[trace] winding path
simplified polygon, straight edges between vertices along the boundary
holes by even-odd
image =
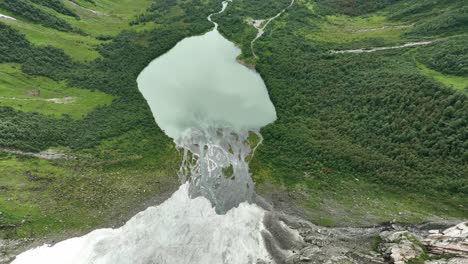
[[[269,23],[280,16],[288,9],[294,4],[295,0],[291,0],[291,2],[287,7],[282,10],[276,15],[267,20],[267,22],[262,26],[264,27],[258,28],[256,27],[258,31],[257,35],[256,36],[251,42],[251,51],[255,58],[258,58],[254,50],[254,45],[255,41],[261,37],[265,32],[265,30]],[[255,28],[255,25],[254,26]]]
[[[50,102],[60,104],[67,104],[72,103],[76,100],[75,99],[74,97],[52,98],[47,99],[41,98],[26,98],[8,97],[0,96],[0,99],[12,100],[21,101],[39,101]]]
[[[351,32],[356,33],[369,32],[381,30],[392,29],[399,29],[413,27],[414,25],[415,24],[411,24],[407,25],[393,25],[385,26],[374,28],[365,28],[348,31]]]
[[[439,39],[437,40],[427,41],[415,42],[411,42],[404,44],[396,46],[380,47],[366,49],[362,49],[342,50],[334,50],[330,51],[331,54],[335,54],[354,53],[369,53],[378,51],[394,49],[398,49],[417,46],[428,45],[442,40],[443,39]]]
[[[65,160],[74,160],[77,158],[76,157],[63,153],[56,151],[49,150],[40,152],[30,152],[22,151],[17,149],[5,148],[0,148],[0,152],[1,151],[13,154],[27,156],[39,158],[49,160],[56,160],[60,159]]]
[[[84,7],[75,2],[76,1],[69,0],[69,3],[74,6],[90,12],[96,15],[101,16],[107,16],[109,15],[103,12],[98,11]]]

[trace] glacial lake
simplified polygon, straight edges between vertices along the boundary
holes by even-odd
[[[180,138],[191,128],[205,128],[209,127],[220,128],[228,127],[237,130],[247,130],[260,128],[276,120],[276,113],[273,105],[270,100],[265,84],[258,73],[238,63],[235,58],[241,53],[240,49],[221,35],[215,27],[212,31],[200,36],[185,38],[169,51],[153,61],[142,71],[137,80],[140,91],[148,102],[157,123],[166,134],[176,140]]]

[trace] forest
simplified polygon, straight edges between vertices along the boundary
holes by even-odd
[[[79,16],[65,6],[62,1],[56,0],[31,0],[32,2],[43,6],[48,7],[62,14],[75,17],[79,19]]]
[[[443,43],[421,49],[417,52],[417,59],[424,63],[426,65],[433,69],[447,74],[451,74],[459,76],[468,76],[468,46],[465,44],[468,43],[468,36],[461,36],[463,37],[453,38],[448,40]]]
[[[21,18],[24,18],[33,22],[41,24],[47,27],[53,28],[62,31],[71,31],[73,30],[72,26],[62,19],[58,17],[48,13],[41,9],[36,7],[30,2],[27,0],[2,0],[0,3],[0,8],[8,11]],[[67,8],[66,10],[62,5],[52,4],[56,1],[46,1],[36,0],[34,1],[53,8],[61,11],[59,12],[66,12]]]
[[[416,58],[434,70],[465,77],[466,59],[466,35],[456,36],[427,47],[362,54],[329,54],[337,43],[307,38],[307,33],[320,30],[320,23],[330,14],[361,15],[348,8],[354,7],[363,12],[402,10],[402,4],[395,1],[317,1],[318,9],[311,9],[305,4],[297,3],[269,28],[267,35],[258,41],[255,48],[259,59],[254,61],[256,68],[265,80],[271,97],[278,113],[278,121],[262,130],[266,140],[259,152],[254,174],[266,174],[278,182],[291,186],[306,185],[309,190],[320,189],[336,190],[355,179],[367,182],[394,193],[418,193],[435,197],[457,197],[453,205],[466,203],[468,191],[468,111],[467,95],[420,74],[411,55],[416,51]],[[426,27],[424,34],[432,36],[444,31],[444,35],[456,34],[468,25],[466,21],[468,17],[460,7],[462,1],[451,1],[449,9],[462,14],[460,18],[455,16],[450,24],[451,30],[444,30],[443,14],[436,17],[427,14],[432,14],[433,5],[422,10],[414,8],[406,22],[418,18],[419,22],[406,33],[401,33],[401,38],[421,33],[422,27]],[[250,17],[262,17],[261,10],[255,14],[237,7],[253,1],[236,1],[226,15],[218,18],[221,32],[230,39],[240,44],[246,60],[251,60],[249,41],[254,34],[246,23],[232,23]],[[359,42],[361,46],[367,42],[386,42],[385,37],[378,39],[365,39]],[[358,43],[338,43],[344,50],[347,46]],[[414,1],[414,5],[420,5],[420,1]],[[396,16],[387,18],[393,22]]]

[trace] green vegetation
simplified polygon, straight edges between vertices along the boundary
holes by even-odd
[[[468,42],[468,35],[462,35],[461,37],[451,38],[427,47],[422,48],[418,50],[416,58],[423,63],[432,69],[443,73],[448,74],[468,77],[468,46],[466,45]]]
[[[0,106],[0,131],[1,135],[0,140],[0,146],[4,147],[21,149],[31,151],[39,151],[54,146],[64,145],[70,134],[68,130],[72,129],[70,118],[65,117],[62,121],[55,118],[44,116],[38,113],[17,111],[10,107]]]
[[[464,36],[453,37],[466,27],[464,12],[459,12],[453,23],[443,22],[447,15],[457,11],[463,1],[403,1],[299,0],[281,16],[268,25],[265,33],[255,44],[256,60],[251,53],[250,43],[258,31],[244,22],[248,19],[265,19],[273,16],[289,4],[290,0],[274,1],[235,0],[231,3],[224,14],[213,18],[219,22],[221,33],[239,45],[243,53],[240,58],[254,65],[264,79],[278,114],[278,120],[262,130],[265,141],[255,154],[251,166],[258,189],[263,194],[286,192],[294,204],[305,208],[311,220],[324,225],[367,224],[395,219],[407,222],[422,221],[434,215],[466,217],[468,200],[468,99],[466,94],[450,87],[461,88],[466,81],[466,40]],[[64,7],[77,15],[79,19],[55,6],[23,0],[17,7],[0,6],[0,13],[17,16],[20,21],[0,20],[0,97],[37,98],[27,93],[39,87],[41,99],[75,97],[77,105],[37,101],[20,104],[0,98],[0,147],[20,149],[25,151],[60,150],[78,158],[74,160],[48,161],[0,152],[0,165],[0,234],[10,238],[48,235],[52,233],[88,230],[103,223],[116,223],[125,218],[130,209],[171,187],[176,180],[174,172],[180,158],[169,138],[156,126],[149,108],[137,88],[136,77],[152,59],[165,53],[184,37],[201,34],[213,27],[205,18],[220,7],[220,0],[129,1],[89,0],[64,1]],[[330,50],[363,48],[439,38],[441,34],[445,39],[430,46],[357,54],[331,54]],[[249,140],[254,143],[259,139],[251,135]]]
[[[439,15],[432,19],[426,22],[416,24],[414,29],[412,33],[416,35],[445,35],[449,32],[466,33],[468,28],[468,18],[466,14],[468,13],[468,6],[460,6],[457,8]]]
[[[51,196],[54,190],[50,189],[53,182],[58,181],[67,176],[67,169],[56,166],[45,160],[15,157],[4,153],[0,153],[0,170],[1,178],[0,207],[2,211],[2,216],[0,219],[0,225],[5,226],[0,229],[0,234],[4,237],[32,237],[46,233],[49,230],[54,231],[61,226],[63,229],[66,225],[75,226],[79,225],[81,220],[87,223],[93,223],[94,219],[88,213],[83,210],[74,217],[60,217],[62,222],[58,221],[58,216],[59,212],[53,212],[54,204],[61,201],[54,201]]]
[[[56,236],[68,231],[85,232],[104,222],[119,226],[133,212],[134,208],[144,209],[140,203],[152,198],[156,194],[171,190],[175,180],[170,173],[178,164],[177,153],[168,141],[162,142],[150,134],[135,130],[120,137],[106,141],[94,149],[76,153],[79,157],[77,161],[49,161],[41,159],[18,156],[0,152],[0,210],[3,214],[0,218],[0,237],[7,238],[30,237],[41,237],[52,234]],[[153,149],[146,148],[147,144],[160,147]],[[156,170],[153,164],[158,164]]]
[[[392,4],[398,1],[396,0],[317,0],[318,6],[318,12],[325,14],[336,14],[336,13],[354,16],[357,15],[361,15],[375,11],[379,10]]]
[[[410,22],[415,24],[414,30],[408,34],[412,35],[424,36],[443,35],[447,35],[459,33],[465,33],[468,27],[466,14],[467,10],[466,3],[460,0],[408,0],[404,1],[399,1],[387,9],[390,19]]]
[[[11,28],[15,29],[25,35],[25,38],[31,43],[38,46],[52,46],[60,49],[75,60],[84,62],[93,60],[99,57],[99,53],[96,49],[98,45],[103,42],[97,39],[87,36],[59,31],[39,25],[21,21],[5,21],[5,24],[9,25]]]
[[[39,46],[29,40],[32,36],[27,30],[19,32],[18,23],[0,24],[0,68],[14,76],[14,84],[28,85],[34,83],[45,92],[40,96],[73,96],[84,100],[80,102],[86,106],[75,113],[76,108],[71,104],[62,104],[53,117],[47,115],[52,108],[43,109],[41,113],[20,111],[0,105],[0,147],[30,151],[39,151],[57,147],[78,158],[70,161],[47,161],[2,153],[2,174],[12,180],[1,181],[0,210],[4,216],[0,218],[0,232],[2,237],[41,237],[45,235],[74,231],[86,231],[102,223],[119,224],[133,213],[132,208],[140,208],[142,202],[172,188],[177,181],[175,172],[180,158],[170,140],[155,124],[149,108],[137,88],[136,78],[143,68],[154,58],[166,52],[184,37],[205,32],[213,26],[205,19],[207,15],[220,6],[214,1],[186,3],[179,13],[190,19],[184,23],[170,23],[172,13],[161,13],[163,18],[157,17],[164,26],[157,26],[152,22],[130,26],[132,12],[144,12],[147,1],[140,1],[127,11],[123,8],[129,1],[119,5],[107,0],[95,0],[95,9],[108,11],[112,18],[120,21],[110,22],[106,26],[121,24],[137,30],[118,32],[121,28],[108,32],[117,36],[96,36],[101,44],[95,46],[100,57],[90,62],[80,57],[83,45],[67,47],[73,58],[63,51],[51,46]],[[19,96],[30,88],[12,90],[10,86],[4,85],[0,96],[11,95]],[[74,31],[58,35],[72,41],[77,35]],[[33,108],[33,104],[22,105],[21,111]],[[54,36],[45,34],[36,38],[48,39]],[[83,1],[76,1],[81,5],[88,7]],[[70,116],[56,117],[73,112]],[[117,12],[129,12],[121,16]],[[106,105],[112,97],[112,104]],[[106,10],[107,6],[116,8]]]
[[[43,46],[49,45],[61,49],[75,60],[80,61],[91,61],[99,57],[99,53],[97,50],[98,45],[104,43],[119,33],[124,30],[131,29],[138,31],[147,30],[156,27],[156,23],[150,22],[140,25],[130,25],[130,21],[134,19],[146,9],[151,4],[152,0],[127,1],[106,1],[102,0],[94,4],[66,1],[64,7],[69,10],[78,15],[80,19],[76,19],[76,17],[64,14],[53,9],[36,6],[35,8],[48,15],[64,21],[72,27],[76,29],[75,32],[64,32],[55,28],[42,24],[37,24],[24,21],[19,16],[17,21],[6,20],[2,21],[18,31],[24,34],[27,40],[36,45]],[[0,4],[0,13],[15,16],[15,13],[8,12],[3,12]]]
[[[64,3],[59,0],[31,0],[31,2],[50,8],[62,14],[79,18],[78,16],[64,5]]]
[[[56,29],[62,31],[72,31],[72,26],[63,20],[46,12],[40,8],[37,7],[27,0],[17,0],[13,1],[9,0],[2,0],[0,3],[0,11],[3,9],[8,11],[20,18],[24,18],[31,21],[42,25],[48,27]]]
[[[43,114],[56,116],[67,115],[73,118],[81,118],[94,109],[97,105],[109,105],[112,101],[112,97],[102,92],[76,88],[67,86],[65,82],[57,82],[45,77],[37,76],[29,76],[19,71],[20,65],[14,64],[0,64],[0,106],[10,106],[19,110],[30,112],[38,112]]]
[[[256,62],[251,56],[249,48],[249,25],[231,21],[243,21],[248,17],[260,17],[236,7],[252,0],[235,1],[224,16],[217,17],[222,33],[241,46],[244,60],[253,60],[265,81],[278,114],[278,120],[261,131],[266,141],[258,150],[252,165],[253,173],[262,193],[272,192],[271,186],[282,185],[286,192],[300,194],[299,198],[292,200],[306,207],[312,219],[318,223],[338,225],[351,223],[365,224],[393,219],[409,222],[420,221],[434,214],[457,216],[466,216],[468,173],[468,137],[466,133],[468,112],[466,95],[443,85],[456,80],[445,75],[442,83],[435,82],[417,67],[407,49],[369,53],[332,55],[329,50],[363,48],[415,41],[406,32],[412,31],[411,20],[390,19],[386,12],[401,7],[390,5],[378,12],[355,17],[345,16],[311,7],[310,1],[299,1],[269,27],[263,37],[256,42],[255,51],[259,58]],[[461,54],[457,45],[446,39],[433,45],[446,53]],[[423,53],[431,47],[412,48]],[[420,17],[419,22],[429,21],[432,17]],[[391,28],[399,25],[408,25],[408,27]],[[333,1],[323,1],[319,7]],[[467,79],[461,78],[459,85]],[[460,56],[451,56],[459,60]],[[426,197],[432,197],[429,203]]]
[[[304,33],[307,38],[313,40],[318,40],[331,43],[343,43],[358,42],[353,47],[365,47],[389,45],[401,42],[401,35],[410,30],[412,25],[397,23],[393,21],[389,21],[384,15],[378,14],[361,17],[351,17],[342,15],[338,16],[326,16],[324,21],[319,21],[317,30],[311,30],[307,29]]]
[[[28,56],[30,52],[31,47],[29,42],[25,39],[23,35],[19,34],[18,32],[0,22],[0,62],[20,62],[25,61]]]
[[[31,43],[25,39],[25,36],[19,33],[7,25],[0,23],[0,40],[2,40],[2,45],[0,49],[0,63],[5,62],[13,62],[22,63],[22,69],[25,73],[46,76],[56,80],[63,78],[71,68],[80,67],[81,64],[72,61],[72,59],[61,50],[51,46],[39,47],[31,45]]]
[[[150,0],[140,0],[136,1],[130,0],[122,0],[118,1],[106,0],[100,0],[93,4],[81,3],[77,1],[75,5],[68,1],[68,7],[80,16],[80,20],[58,14],[57,15],[75,27],[79,28],[88,35],[95,38],[101,36],[114,36],[125,30],[130,30],[140,31],[156,27],[155,23],[149,22],[144,25],[131,25],[131,22],[139,15],[144,12],[147,7],[154,1]]]
[[[468,77],[457,76],[453,75],[449,75],[438,72],[427,67],[423,64],[416,62],[419,69],[420,69],[421,73],[427,76],[432,78],[437,81],[449,87],[452,87],[459,90],[463,91],[468,92]]]

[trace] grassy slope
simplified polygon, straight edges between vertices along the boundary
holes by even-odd
[[[95,39],[95,38],[69,33],[63,32],[45,27],[40,25],[22,21],[2,21],[24,34],[31,43],[41,46],[45,46],[50,45],[64,50],[64,52],[76,60],[83,61],[89,61],[99,57],[96,47],[101,41]]]
[[[23,111],[38,112],[46,115],[50,115],[60,117],[65,114],[75,118],[81,118],[94,109],[97,105],[109,105],[112,101],[112,96],[99,91],[94,91],[70,87],[64,82],[57,82],[45,77],[37,76],[30,76],[24,73],[20,69],[20,65],[14,64],[0,64],[0,105],[5,106],[10,106]],[[71,97],[71,102],[61,103],[48,102],[47,99],[62,99],[66,97]],[[34,96],[29,93],[36,88],[40,91],[40,96]]]
[[[416,61],[418,68],[421,72],[423,74],[439,82],[440,82],[449,87],[452,87],[461,91],[466,91],[466,87],[468,87],[468,77],[444,74],[437,71],[433,70],[421,63]]]
[[[409,31],[412,26],[411,24],[393,21],[389,21],[384,14],[376,14],[359,17],[352,17],[341,15],[326,16],[323,20],[317,23],[317,30],[310,32],[304,32],[305,37],[312,40],[318,40],[333,43],[346,43],[375,38],[386,39],[385,43],[396,43],[401,42],[401,35]]]
[[[79,2],[81,5],[73,5],[68,1],[63,1],[68,7],[82,18],[78,20],[73,17],[63,15],[51,9],[36,5],[47,12],[65,20],[73,26],[83,31],[87,35],[71,32],[64,32],[49,28],[20,19],[18,21],[6,20],[1,20],[26,35],[27,39],[32,43],[38,45],[50,45],[64,50],[66,54],[79,61],[90,61],[100,56],[96,49],[98,45],[105,42],[97,39],[98,36],[114,36],[126,29],[141,30],[153,28],[155,24],[150,22],[144,25],[130,26],[129,23],[151,4],[152,0],[126,1],[102,1],[96,1],[96,5],[85,2]],[[4,14],[8,14],[14,17],[10,12],[0,9],[0,13]],[[93,11],[100,12],[95,14]]]
[[[160,145],[150,135],[137,131],[133,131],[114,139],[105,141],[95,149],[73,154],[79,156],[79,162],[73,161],[49,161],[40,159],[17,156],[0,152],[0,186],[2,190],[0,194],[0,207],[3,214],[0,220],[0,225],[5,225],[0,231],[0,236],[13,238],[20,237],[40,237],[50,234],[58,235],[69,230],[88,230],[104,222],[118,224],[127,217],[128,212],[143,201],[169,189],[172,184],[168,171],[174,171],[178,163],[177,153],[170,144],[167,148],[149,149],[144,146],[150,145],[155,146]],[[158,164],[157,169],[152,164]]]
[[[10,237],[39,236],[71,230],[88,230],[112,218],[127,213],[129,209],[158,193],[175,181],[174,172],[180,158],[169,141],[160,139],[153,130],[129,129],[125,132],[113,132],[120,135],[102,140],[99,145],[91,148],[69,151],[80,158],[76,161],[47,161],[1,153],[0,168],[3,176],[0,180],[0,207],[4,217],[0,218],[0,234]],[[296,204],[305,207],[312,220],[325,225],[348,224],[365,224],[395,219],[403,221],[420,221],[432,215],[465,216],[467,211],[460,206],[466,203],[466,197],[441,192],[434,196],[404,191],[366,180],[375,176],[371,173],[349,172],[333,165],[345,159],[370,166],[382,166],[382,160],[396,167],[400,163],[357,143],[350,137],[342,138],[337,128],[332,128],[325,115],[322,120],[316,117],[308,119],[306,123],[293,124],[293,130],[283,124],[275,125],[264,130],[266,141],[251,165],[260,192],[266,195],[283,190]],[[96,6],[82,1],[78,1],[82,6],[115,15],[109,16],[96,16],[85,10],[71,6],[76,12],[89,17],[79,21],[65,17],[73,26],[82,27],[88,36],[60,32],[28,23],[29,31],[19,26],[13,26],[34,43],[42,45],[50,43],[62,48],[76,60],[84,61],[99,57],[95,45],[104,42],[94,39],[105,31],[114,36],[121,29],[131,28],[127,23],[138,11],[150,2],[146,0],[132,1],[132,10],[118,1],[96,0]],[[404,41],[406,29],[391,29],[372,32],[347,32],[351,30],[363,29],[391,24],[407,24],[407,21],[388,21],[381,12],[369,16],[357,17],[336,16],[332,17],[311,17],[307,27],[294,32],[319,46],[326,42],[329,47],[342,48],[380,45]],[[244,26],[233,39],[241,44],[245,57],[251,59],[248,45],[255,32],[251,27]],[[268,43],[277,43],[275,36],[268,33],[257,43],[260,56],[269,56]],[[303,156],[293,151],[298,144],[313,148],[325,147],[327,155],[320,157],[313,152]],[[140,51],[154,42],[148,34],[140,34],[133,42],[144,45],[134,47]],[[274,137],[289,137],[290,145],[275,159],[275,148],[282,151],[284,146],[275,146]],[[295,20],[287,13],[273,24],[273,28],[278,30]],[[179,20],[185,15],[177,5],[166,16]],[[311,161],[307,170],[291,167],[298,160],[307,159]],[[275,86],[270,75],[260,69],[270,89]],[[299,1],[300,6],[314,11],[314,5],[309,1]],[[134,27],[138,30],[159,25],[148,22]],[[324,40],[325,34],[320,28],[335,32],[334,37]],[[299,101],[296,107],[290,107],[294,110],[309,108]],[[317,61],[316,67],[339,67]],[[272,98],[276,105],[279,101],[279,96],[271,89]],[[90,117],[88,125],[97,127],[100,123]],[[291,160],[290,166],[281,159],[287,154]],[[417,71],[413,61],[403,64]],[[264,66],[275,65],[275,58],[268,62],[263,62]],[[111,64],[130,70],[132,65],[123,65]],[[340,23],[349,27],[346,31],[339,28]],[[182,30],[179,23],[173,31]],[[267,132],[279,130],[277,135]],[[255,17],[251,12],[245,17]],[[57,88],[61,83],[54,82]],[[284,48],[291,48],[285,43]],[[284,114],[282,107],[280,115]]]
[[[0,97],[0,106],[10,106],[23,111],[36,112],[59,117],[65,114],[75,118],[81,118],[97,106],[111,104],[112,96],[103,93],[71,87],[64,82],[56,82],[45,77],[33,77],[23,73],[19,65],[3,64],[0,68]],[[112,35],[116,35],[121,29],[129,28],[128,20],[136,15],[138,11],[149,5],[149,1],[141,1],[133,8],[126,8],[121,4],[110,4],[104,1],[104,7],[108,7],[112,15],[106,16],[83,16],[83,19],[78,20],[72,17],[62,15],[50,9],[38,5],[34,5],[57,16],[74,22],[74,26],[80,29],[88,35],[79,34],[74,32],[64,32],[26,21],[20,17],[17,21],[3,19],[0,21],[10,26],[22,33],[33,44],[40,46],[51,46],[62,49],[68,55],[78,61],[89,61],[99,57],[97,46],[104,41],[96,40],[96,31],[88,30],[91,24],[100,25],[94,28],[107,27],[103,32],[108,32]],[[41,99],[59,98],[74,97],[73,101],[67,104],[48,102]],[[29,95],[28,90],[39,89],[42,95],[38,97]],[[0,13],[15,16],[7,11],[0,9]],[[70,5],[69,0],[64,2]],[[28,99],[28,101],[18,99]],[[78,9],[80,7],[72,6]]]
[[[146,201],[173,189],[178,182],[175,176],[180,157],[170,140],[155,125],[149,109],[137,89],[135,80],[138,73],[152,58],[164,52],[185,36],[206,30],[211,26],[204,17],[218,5],[211,0],[196,4],[185,1],[185,9],[179,8],[177,13],[164,11],[158,19],[165,21],[175,15],[183,17],[196,16],[190,22],[178,23],[165,23],[165,28],[158,31],[140,31],[150,28],[158,28],[155,23],[147,22],[132,26],[128,24],[135,19],[135,14],[143,14],[152,1],[145,0],[133,1],[120,1],[96,0],[96,5],[77,0],[84,7],[107,13],[97,17],[85,10],[75,10],[84,17],[79,21],[74,21],[46,8],[40,7],[50,13],[65,19],[89,35],[84,36],[71,32],[61,32],[26,22],[6,21],[35,45],[51,44],[62,49],[76,61],[84,62],[97,57],[102,58],[91,63],[75,64],[76,72],[66,74],[64,80],[56,81],[40,76],[29,76],[21,72],[18,64],[0,64],[1,69],[9,76],[0,82],[0,96],[30,97],[25,94],[32,86],[41,88],[41,98],[72,96],[77,98],[77,105],[69,104],[44,107],[39,110],[41,114],[28,116],[38,123],[47,122],[43,114],[70,114],[76,118],[88,113],[83,119],[72,121],[59,119],[49,123],[71,134],[55,136],[68,138],[67,143],[69,147],[52,148],[75,156],[77,160],[61,161],[49,161],[0,152],[0,238],[37,237],[62,237],[77,232],[84,232],[104,223],[108,226],[119,224],[137,210],[142,210],[141,205]],[[1,126],[31,132],[35,125],[15,121],[16,116],[23,117],[7,111],[7,115],[12,114],[11,122],[0,122]],[[17,106],[22,110],[37,109],[37,102]],[[103,41],[94,38],[103,35],[118,35],[118,39]],[[141,33],[118,33],[126,29],[132,29]],[[0,135],[7,143],[14,135]],[[105,105],[113,98],[112,105],[95,108],[96,104]],[[106,43],[97,53],[98,43]],[[72,82],[81,89],[74,88],[68,83]],[[69,9],[81,9],[71,5]],[[66,128],[69,124],[77,127]],[[194,14],[202,11],[202,16]],[[191,29],[192,23],[197,29]]]
[[[399,97],[408,91],[382,91],[382,85],[392,89],[391,82],[400,80],[386,80],[386,76],[402,76],[409,74],[422,74],[450,87],[459,88],[466,84],[466,78],[446,76],[423,70],[414,63],[404,50],[371,54],[331,56],[325,55],[314,56],[314,53],[325,54],[327,50],[363,48],[392,45],[418,40],[437,38],[437,35],[416,36],[411,34],[414,23],[421,23],[420,18],[400,20],[391,18],[385,10],[353,17],[341,14],[321,15],[312,1],[300,0],[292,8],[270,26],[264,36],[256,42],[256,52],[260,60],[253,59],[248,46],[252,28],[242,23],[236,25],[231,21],[241,21],[252,16],[251,12],[238,11],[237,5],[246,5],[253,1],[244,0],[233,3],[232,9],[227,8],[226,17],[219,18],[221,32],[240,45],[243,52],[242,59],[255,64],[267,83],[271,97],[277,108],[280,120],[263,130],[265,141],[251,166],[260,192],[265,195],[283,190],[286,199],[303,207],[312,220],[318,223],[331,225],[366,224],[394,220],[408,222],[421,221],[437,216],[467,217],[468,213],[466,208],[467,196],[462,192],[452,192],[435,186],[441,181],[458,181],[461,188],[466,185],[466,163],[461,162],[437,161],[424,158],[419,159],[420,164],[411,164],[400,157],[395,157],[387,151],[381,152],[371,146],[373,133],[367,138],[359,139],[359,130],[366,131],[370,121],[360,123],[358,128],[347,127],[363,109],[357,110],[346,102],[353,98],[356,103],[366,99],[365,107],[371,107],[374,99],[386,94],[386,98]],[[281,88],[295,89],[294,82],[301,83],[304,91],[291,92],[288,96]],[[360,86],[368,86],[376,91],[374,96],[371,91],[352,90]],[[445,172],[449,165],[462,170],[453,174]],[[376,142],[394,144],[393,139],[379,138]],[[343,73],[350,78],[334,77]],[[377,80],[383,81],[379,86],[372,84]],[[407,148],[396,144],[393,148]],[[425,191],[417,185],[429,187]],[[300,112],[311,112],[304,116]],[[372,111],[380,111],[381,106]],[[355,82],[349,85],[342,82]],[[408,27],[394,27],[403,25]]]
[[[70,9],[75,11],[82,19],[78,20],[58,14],[60,16],[71,24],[78,27],[87,33],[94,37],[103,35],[108,36],[112,36],[116,35],[122,31],[127,29],[138,30],[150,29],[156,25],[151,22],[144,25],[130,26],[129,23],[134,20],[136,16],[141,14],[143,10],[150,6],[153,1],[151,0],[138,0],[140,1],[125,0],[117,1],[103,0],[101,1],[96,1],[96,5],[81,1],[79,5],[72,5],[68,0],[66,3]],[[101,12],[96,14],[93,11]]]
[[[167,166],[172,166],[177,159],[176,152],[146,149],[143,144],[158,145],[150,135],[137,131],[132,131],[120,138],[103,142],[96,149],[71,154],[80,157],[78,161],[49,161],[36,158],[29,158],[0,152],[0,213],[0,237],[39,237],[52,233],[56,234],[66,230],[84,230],[125,213],[138,201],[144,200],[165,188],[163,183],[170,177],[164,172]],[[23,111],[33,111],[58,117],[66,114],[74,118],[81,118],[99,105],[109,105],[113,97],[103,92],[75,88],[62,81],[54,81],[46,77],[38,76],[29,76],[21,71],[21,66],[17,64],[0,64],[0,97],[0,106],[10,106]],[[128,1],[115,3],[103,0],[89,8],[105,11],[109,15],[99,16],[75,6],[70,7],[83,17],[79,21],[74,18],[65,18],[90,35],[86,36],[70,32],[63,32],[25,21],[1,20],[25,35],[30,42],[37,45],[50,45],[60,48],[77,61],[88,61],[100,57],[96,46],[104,42],[94,38],[104,32],[107,35],[116,35],[122,30],[130,28],[129,23],[135,15],[142,13],[152,2],[147,0],[132,1],[130,9]],[[65,104],[41,101],[41,99],[59,98],[74,97],[73,102]],[[40,96],[32,96],[27,93],[33,89],[40,89]],[[148,164],[159,164],[158,169],[148,168]],[[9,98],[31,99],[35,101],[14,100]],[[140,149],[131,154],[125,151]],[[44,9],[56,15],[55,11]],[[9,12],[1,11],[4,15]]]

